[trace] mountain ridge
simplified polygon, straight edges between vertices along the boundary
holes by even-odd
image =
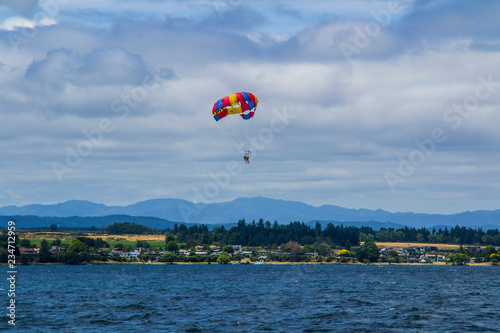
[[[8,206],[0,207],[0,216],[16,216],[31,215],[45,217],[100,217],[114,215],[125,215],[157,218],[182,223],[225,224],[234,223],[243,218],[248,222],[254,220],[262,219],[285,224],[296,221],[308,222],[317,220],[324,221],[349,222],[376,222],[391,223],[413,227],[429,227],[440,225],[452,227],[457,225],[476,228],[480,228],[486,226],[500,228],[500,210],[487,210],[469,211],[452,214],[432,214],[408,212],[398,212],[394,213],[379,209],[375,210],[346,208],[333,205],[314,206],[298,201],[291,201],[261,197],[244,198],[240,197],[228,202],[214,203],[193,203],[186,200],[173,198],[144,200],[130,205],[122,206],[110,206],[85,200],[71,200],[51,205],[35,204],[20,206]]]

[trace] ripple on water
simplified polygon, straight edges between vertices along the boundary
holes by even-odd
[[[16,300],[19,304],[17,322],[20,331],[122,332],[147,331],[188,332],[447,332],[469,332],[498,331],[500,288],[499,284],[491,283],[491,277],[498,275],[498,268],[467,269],[445,266],[392,266],[382,269],[378,266],[332,265],[270,266],[236,265],[227,266],[211,265],[134,265],[54,266],[48,270],[43,266],[23,266],[19,273],[27,283],[20,285]]]

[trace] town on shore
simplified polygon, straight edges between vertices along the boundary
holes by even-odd
[[[360,228],[328,225],[323,229],[319,223],[312,227],[300,222],[293,222],[288,225],[280,225],[262,221],[247,224],[242,219],[238,225],[229,229],[217,226],[210,229],[206,225],[196,226],[175,225],[173,230],[159,231],[133,223],[116,223],[100,230],[80,231],[59,230],[54,224],[47,230],[35,230],[19,231],[15,250],[16,262],[23,265],[48,263],[81,264],[104,263],[209,263],[227,264],[232,263],[252,264],[279,263],[324,263],[347,264],[358,263],[415,264],[448,264],[455,265],[478,264],[499,264],[500,252],[496,242],[500,242],[500,235],[497,229],[485,231],[462,227],[434,230],[408,228],[396,230],[383,228],[377,231],[364,227]],[[0,263],[7,263],[8,254],[13,254],[7,250],[7,233],[2,229],[0,236]]]

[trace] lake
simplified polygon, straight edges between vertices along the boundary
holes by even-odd
[[[86,266],[19,266],[16,278],[16,331],[32,332],[301,332],[500,332],[500,267],[474,267],[418,265],[410,266],[366,265],[90,265]],[[9,327],[6,307],[1,324],[3,331]],[[8,305],[6,292],[2,291],[3,304]],[[1,288],[10,288],[5,278]],[[5,277],[8,269],[4,265]]]

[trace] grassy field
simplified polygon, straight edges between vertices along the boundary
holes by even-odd
[[[444,244],[422,243],[415,243],[393,242],[375,242],[378,247],[381,248],[405,247],[411,247],[432,246],[436,247],[440,250],[458,250],[460,245],[448,244]]]
[[[50,243],[54,240],[59,239],[64,243],[68,244],[74,239],[78,237],[101,238],[109,244],[112,249],[116,244],[120,243],[125,246],[129,245],[134,248],[137,240],[146,241],[154,248],[157,247],[164,247],[165,235],[102,235],[97,233],[85,232],[19,232],[17,236],[21,239],[30,239],[31,244],[36,244],[36,246],[40,246],[42,240],[45,239]]]

